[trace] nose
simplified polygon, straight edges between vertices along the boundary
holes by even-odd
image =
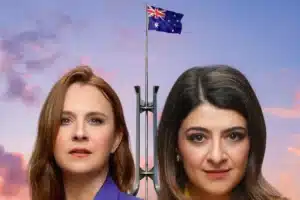
[[[208,153],[208,159],[207,159],[209,163],[216,165],[220,165],[227,161],[226,153],[223,148],[221,142],[218,140],[216,140],[212,142],[212,145],[209,152]]]
[[[87,141],[89,139],[88,136],[88,135],[85,129],[84,123],[79,123],[79,121],[76,125],[76,127],[73,133],[72,138],[73,141]]]

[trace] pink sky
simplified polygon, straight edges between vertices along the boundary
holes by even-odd
[[[15,5],[15,1],[8,1],[0,7],[0,16],[0,120],[0,200],[28,200],[26,180],[26,163],[30,155],[36,134],[36,126],[41,106],[47,94],[54,83],[67,70],[80,63],[89,64],[94,68],[97,74],[104,77],[113,87],[119,95],[122,102],[131,138],[133,152],[135,152],[135,109],[134,85],[144,85],[144,68],[145,22],[144,3],[138,0],[120,1],[115,0],[91,1],[47,1],[27,0]],[[268,180],[293,200],[300,200],[300,89],[299,84],[300,64],[299,60],[300,44],[299,7],[297,1],[283,1],[279,2],[257,1],[249,2],[234,0],[235,3],[207,1],[180,1],[150,0],[149,2],[165,8],[184,13],[184,26],[182,35],[172,35],[153,32],[149,33],[149,98],[152,99],[152,85],[159,85],[158,102],[158,112],[162,113],[162,107],[170,88],[178,76],[189,67],[198,65],[217,64],[228,64],[236,67],[246,74],[255,89],[263,108],[266,120],[268,133],[267,148],[263,171]],[[149,116],[149,154],[152,155],[152,116]],[[141,155],[144,156],[144,123],[142,114],[141,119]],[[153,188],[150,183],[150,200],[155,200]],[[142,181],[139,196],[143,198],[144,190]],[[124,17],[124,10],[130,11],[127,17]],[[142,86],[142,98],[145,90]]]
[[[289,144],[285,147],[283,147],[283,153],[280,153],[276,160],[271,162],[270,158],[267,154],[267,166],[264,167],[264,171],[266,176],[270,181],[275,186],[286,195],[295,200],[300,197],[299,188],[300,181],[295,177],[299,177],[300,157],[300,133],[295,133],[293,134],[287,134],[285,139]],[[0,200],[16,199],[20,199],[24,200],[29,199],[27,185],[25,180],[26,172],[26,161],[22,153],[5,152],[6,156],[2,156],[2,158],[7,158],[6,162],[1,164],[1,155],[0,158]],[[266,107],[263,109],[266,116],[279,118],[280,120],[292,119],[300,120],[300,115],[299,104],[300,100],[298,90],[292,97],[293,104],[289,107]],[[108,72],[104,70],[96,70],[96,73],[104,77],[110,82],[116,79],[119,73],[115,72]],[[268,146],[268,151],[275,151],[278,146],[278,142],[280,142],[282,138],[279,136],[270,136],[270,142]],[[149,199],[155,200],[156,198],[152,182],[149,182]],[[144,198],[144,180],[142,180],[140,184],[140,188],[138,196]],[[150,128],[149,133],[151,133],[152,119],[151,113],[149,116],[149,126]],[[91,61],[86,57],[80,61],[84,64],[87,64]],[[13,172],[22,175],[11,179],[9,178]],[[142,157],[141,166],[144,167],[145,160]],[[151,158],[149,162],[150,167],[154,164]],[[161,113],[160,111],[157,118],[160,118]],[[141,143],[141,149],[143,149],[143,143]],[[285,168],[280,167],[284,163]],[[277,167],[275,163],[281,164]],[[1,147],[0,152],[1,154]]]
[[[267,178],[271,177],[272,182],[281,192],[295,200],[300,197],[299,184],[299,179],[296,177],[299,177],[300,157],[300,148],[296,148],[296,146],[300,146],[300,134],[293,134],[291,140],[295,141],[294,143],[295,147],[287,147],[286,155],[282,156],[280,160],[274,162],[280,162],[289,163],[289,167],[285,169],[276,168],[278,167],[264,169],[267,173],[266,172]],[[26,184],[22,181],[19,183],[15,180],[10,183],[6,183],[3,178],[8,174],[13,171],[10,166],[3,167],[0,167],[0,200],[9,200],[13,199],[20,200],[29,200],[28,189]],[[156,198],[152,182],[149,182],[149,200],[155,200]],[[142,180],[140,184],[140,189],[138,195],[139,197],[144,198],[144,180]],[[16,157],[23,161],[23,166],[26,163],[23,158],[21,154],[15,154],[11,153],[11,156]],[[19,169],[25,174],[25,166]],[[153,166],[152,160],[149,160],[149,167]],[[141,161],[141,166],[144,167],[144,161],[145,160]],[[9,194],[9,196],[5,196],[4,193]]]

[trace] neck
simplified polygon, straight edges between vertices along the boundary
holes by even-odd
[[[208,193],[198,189],[191,186],[190,187],[189,185],[188,190],[191,200],[207,199],[212,200],[230,200],[230,194],[219,195],[215,194]]]
[[[103,185],[106,179],[108,172],[108,168],[107,166],[106,170],[103,170],[86,174],[84,174],[64,173],[64,187],[66,200],[93,200],[99,190]]]

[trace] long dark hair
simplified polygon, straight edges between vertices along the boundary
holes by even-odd
[[[58,80],[51,90],[43,106],[39,120],[37,137],[30,161],[29,166],[29,172],[30,188],[32,200],[64,200],[65,196],[61,170],[56,163],[54,157],[53,152],[54,142],[56,138],[59,127],[62,110],[66,92],[70,85],[77,82],[94,86],[103,92],[112,105],[115,119],[115,126],[117,130],[123,133],[122,139],[114,154],[111,155],[110,162],[110,174],[120,190],[120,191],[125,192],[130,191],[134,177],[134,161],[130,150],[128,130],[125,121],[121,103],[117,95],[110,85],[100,77],[95,75],[90,67],[86,66],[80,66],[75,68]]]
[[[193,109],[206,101],[219,108],[233,110],[239,113],[246,118],[250,141],[250,149],[247,168],[244,177],[236,188],[234,188],[232,195],[232,199],[237,200],[268,200],[281,198],[280,193],[269,184],[264,178],[261,171],[266,147],[266,128],[262,110],[256,95],[247,78],[239,71],[229,66],[215,65],[216,66],[196,67],[190,68],[179,77],[173,86],[168,96],[163,110],[158,129],[158,155],[160,175],[161,190],[159,193],[159,200],[167,200],[184,199],[183,188],[187,178],[182,166],[176,162],[176,154],[178,135],[178,131],[183,121]]]

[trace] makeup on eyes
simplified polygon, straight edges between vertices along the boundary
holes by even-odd
[[[108,116],[103,113],[99,112],[88,112],[85,116],[87,122],[93,125],[98,125],[103,124],[105,120]],[[76,114],[74,112],[70,111],[63,111],[61,119],[61,125],[67,125],[73,121],[72,118],[76,118]]]
[[[197,126],[199,127],[191,127],[189,128],[185,131],[187,139],[194,142],[202,142],[206,139],[207,139],[212,136],[210,135],[212,134],[210,130],[206,128]],[[225,131],[221,131],[222,136],[234,142],[243,140],[248,134],[247,133],[246,128],[238,126],[236,126],[223,130]]]
[[[202,134],[196,133],[192,133],[194,134],[189,134],[187,137],[188,140],[194,142],[200,143],[205,141],[206,137]]]
[[[67,116],[62,116],[60,122],[61,125],[67,125],[72,121],[71,117]]]
[[[226,139],[227,138],[233,141],[239,141],[244,139],[247,135],[247,133],[238,131],[233,132],[227,134],[229,135],[226,135]]]
[[[95,125],[99,125],[104,123],[104,120],[101,118],[97,117],[93,117],[88,120],[88,121],[92,123],[91,124]]]

